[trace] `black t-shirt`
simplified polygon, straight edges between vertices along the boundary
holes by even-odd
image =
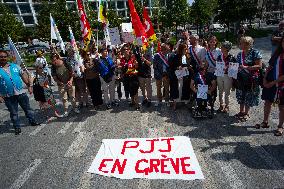
[[[205,85],[208,85],[209,87],[211,86],[213,81],[216,80],[216,76],[215,78],[214,73],[208,72],[203,76],[203,78],[205,81]],[[196,73],[194,77],[194,82],[197,87],[198,84],[202,84],[202,82],[200,78],[201,77],[199,73]]]

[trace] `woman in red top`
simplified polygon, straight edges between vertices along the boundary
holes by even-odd
[[[122,51],[123,57],[121,60],[122,71],[124,83],[128,86],[131,99],[130,107],[131,106],[135,106],[136,110],[138,110],[140,109],[138,101],[138,92],[139,86],[138,73],[137,69],[138,67],[138,63],[136,60],[135,55],[131,53],[130,47],[128,45],[124,45],[122,48]]]

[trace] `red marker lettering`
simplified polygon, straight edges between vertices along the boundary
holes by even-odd
[[[124,159],[122,165],[120,163],[119,159],[116,159],[114,163],[113,168],[112,167],[111,173],[114,173],[116,168],[118,169],[119,174],[123,174],[127,160],[128,159]]]
[[[151,147],[149,151],[139,150],[141,153],[152,153],[154,150],[154,145],[155,141],[159,141],[159,139],[150,139],[152,140],[147,140],[145,141],[150,141],[150,143]]]
[[[139,142],[137,141],[124,141],[123,147],[121,153],[123,156],[125,152],[126,147],[127,148],[137,148],[139,146]],[[135,143],[135,145],[131,146],[127,146],[128,143]]]
[[[108,171],[104,170],[101,169],[107,166],[106,165],[105,162],[109,161],[113,161],[113,159],[103,159],[98,169],[100,171],[106,173],[108,173]]]

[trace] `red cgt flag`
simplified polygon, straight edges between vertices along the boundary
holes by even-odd
[[[132,0],[128,0],[129,7],[130,11],[131,19],[133,27],[135,34],[137,40],[139,45],[142,45],[144,49],[146,48],[148,44],[147,41],[147,34],[146,34],[144,26],[142,24],[138,14],[137,13],[134,4]]]
[[[91,28],[86,16],[85,11],[84,13],[84,8],[81,0],[77,0],[78,9],[80,18],[81,29],[82,35],[84,42],[85,49],[87,49],[89,43],[90,43],[91,36],[92,32],[91,34]]]
[[[148,41],[155,41],[157,40],[155,32],[151,21],[147,11],[144,6],[143,10],[144,24],[145,31],[147,35]]]

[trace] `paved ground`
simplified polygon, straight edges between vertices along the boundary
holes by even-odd
[[[284,188],[284,166],[283,137],[274,137],[272,132],[278,122],[277,109],[273,107],[273,113],[270,124],[273,128],[256,130],[251,126],[261,121],[263,104],[251,110],[251,119],[244,123],[239,123],[232,117],[238,110],[235,100],[235,94],[232,94],[232,103],[230,115],[216,114],[213,120],[196,120],[192,119],[186,107],[182,105],[178,107],[177,111],[173,111],[164,105],[160,107],[143,108],[139,111],[135,111],[128,107],[125,101],[121,102],[120,107],[109,110],[94,111],[90,109],[84,109],[80,115],[72,115],[67,118],[58,119],[49,124],[38,127],[27,126],[27,122],[21,111],[21,122],[23,126],[23,134],[15,137],[9,121],[7,110],[4,105],[0,103],[0,188],[16,188],[37,189],[54,188],[58,189],[93,188],[137,188],[141,189],[178,188],[255,188],[271,189],[276,188]],[[205,180],[188,181],[174,180],[145,180],[141,179],[123,180],[95,175],[86,173],[101,144],[102,139],[153,137],[158,136],[188,136],[191,140],[202,170],[205,176]],[[256,40],[256,44],[268,58],[269,51],[269,39]],[[31,96],[32,107],[39,108]]]

